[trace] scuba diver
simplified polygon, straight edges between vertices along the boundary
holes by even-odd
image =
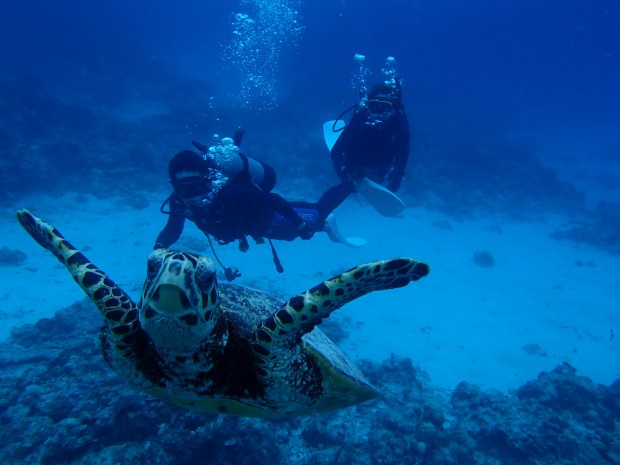
[[[410,135],[408,119],[402,100],[401,80],[395,76],[393,65],[394,59],[389,57],[384,71],[390,79],[375,85],[367,93],[365,85],[360,90],[360,103],[344,111],[341,116],[354,108],[354,112],[346,126],[339,118],[335,121],[326,123],[325,134],[333,165],[339,178],[343,181],[353,180],[359,190],[381,214],[394,208],[400,212],[405,205],[393,194],[400,188],[410,150]]]
[[[186,219],[194,222],[207,237],[213,236],[220,245],[238,241],[240,250],[244,252],[249,249],[247,237],[252,237],[258,243],[264,242],[264,238],[269,240],[278,272],[283,270],[271,241],[275,239],[291,241],[297,238],[310,239],[316,232],[325,231],[333,242],[339,242],[351,247],[359,247],[366,242],[358,238],[345,238],[338,230],[332,211],[344,201],[354,188],[352,181],[344,182],[327,190],[316,203],[304,202],[289,202],[277,194],[270,192],[275,183],[275,171],[267,165],[240,154],[232,139],[225,138],[220,145],[209,148],[204,157],[195,151],[185,150],[176,154],[169,163],[168,172],[174,191],[162,205],[161,211],[169,215],[165,226],[157,237],[154,248],[168,248],[180,238]],[[230,278],[228,268],[225,274],[230,281],[236,276]],[[194,143],[196,147],[204,148],[201,144]]]
[[[394,86],[384,83],[374,85],[367,96],[362,97],[349,122],[344,128],[331,150],[331,158],[340,180],[356,180],[367,178],[395,192],[399,189],[408,159],[410,147],[410,136],[407,116],[401,100],[401,90],[400,83],[398,80]]]

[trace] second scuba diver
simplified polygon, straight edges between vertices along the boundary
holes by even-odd
[[[396,80],[392,83],[383,83],[373,86],[367,96],[363,95],[350,120],[331,149],[331,156],[336,172],[341,180],[358,180],[367,178],[395,192],[399,189],[409,155],[410,145],[410,137],[408,120],[402,102],[400,81]]]
[[[194,151],[186,150],[177,153],[169,163],[168,172],[174,191],[162,206],[162,212],[169,214],[168,221],[158,236],[154,248],[168,248],[180,238],[186,220],[192,221],[207,235],[213,236],[221,245],[239,240],[239,249],[246,252],[249,247],[247,236],[253,237],[259,244],[264,238],[268,240],[275,239],[291,241],[296,238],[309,239],[317,232],[325,231],[331,240],[353,247],[363,246],[363,241],[357,238],[345,238],[339,233],[332,211],[341,204],[354,189],[352,181],[346,181],[327,190],[316,203],[304,202],[290,202],[270,191],[275,184],[275,171],[270,166],[241,154],[232,139],[225,138],[219,146],[210,148],[204,156]],[[273,250],[277,266],[277,256]]]

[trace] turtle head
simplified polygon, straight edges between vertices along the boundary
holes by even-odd
[[[215,266],[209,258],[185,252],[157,249],[148,257],[147,276],[143,290],[139,313],[141,326],[150,336],[157,347],[172,353],[184,353],[192,351],[212,338],[220,316],[218,288]]]

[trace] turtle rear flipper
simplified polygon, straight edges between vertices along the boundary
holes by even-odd
[[[135,333],[139,326],[137,306],[127,294],[119,287],[101,270],[93,264],[67,240],[62,235],[58,230],[23,208],[16,213],[18,221],[37,243],[53,253],[56,257],[68,270],[76,282],[96,305],[102,313],[110,328],[109,337],[118,349],[125,355],[130,356],[131,346]]]
[[[429,273],[429,265],[409,258],[397,258],[368,263],[353,268],[322,283],[290,299],[275,312],[260,323],[255,334],[252,346],[259,366],[267,367],[267,374],[278,362],[278,358],[300,342],[303,335],[311,331],[334,311],[351,301],[371,292],[404,287],[412,281],[417,281]]]

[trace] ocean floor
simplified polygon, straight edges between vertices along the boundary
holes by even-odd
[[[286,272],[276,273],[269,246],[251,243],[248,253],[239,252],[234,244],[215,248],[224,265],[239,268],[243,275],[236,283],[271,291],[286,298],[362,262],[407,255],[431,264],[430,276],[405,288],[372,294],[350,303],[330,317],[349,335],[338,343],[352,359],[367,358],[380,361],[392,354],[409,358],[430,376],[432,385],[451,390],[463,380],[488,389],[510,390],[565,361],[596,382],[608,384],[620,376],[620,258],[588,246],[554,240],[548,235],[565,220],[557,216],[538,223],[457,220],[420,208],[408,208],[401,218],[383,218],[353,197],[335,210],[342,233],[367,238],[368,245],[354,250],[329,241],[324,233],[308,241],[274,242]],[[52,254],[42,249],[21,229],[14,216],[16,208],[26,208],[58,228],[64,236],[138,301],[144,277],[146,258],[166,218],[158,209],[166,194],[152,195],[148,207],[137,210],[120,197],[102,201],[90,196],[68,194],[59,198],[36,197],[0,207],[0,246],[27,254],[22,262],[0,264],[0,341],[7,338],[13,327],[48,317],[85,296]],[[206,239],[190,222],[176,247],[212,256]]]

